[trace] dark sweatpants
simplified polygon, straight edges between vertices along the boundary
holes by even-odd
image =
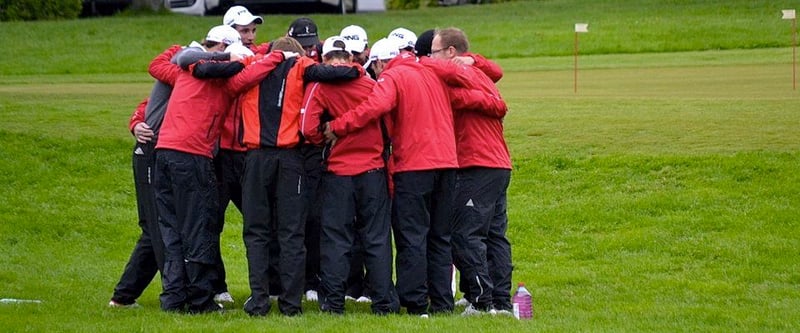
[[[151,178],[155,163],[154,144],[148,144],[136,143],[132,159],[133,172],[139,220],[139,226],[143,232],[137,242],[120,279],[114,290],[111,300],[125,305],[134,303],[154,278],[156,272],[163,269],[164,257],[163,243],[159,229],[155,201],[155,193],[152,185]]]
[[[360,236],[356,235],[353,246],[351,250],[350,271],[347,280],[347,288],[346,295],[357,299],[363,296],[369,296],[371,293],[369,285],[365,275],[366,274],[364,262],[365,258],[364,247],[360,238]]]
[[[397,249],[396,261],[397,279],[396,286],[401,305],[407,308],[407,312],[413,314],[451,312],[454,306],[451,284],[451,274],[452,258],[450,240],[450,225],[452,220],[455,179],[455,169],[401,172],[393,175],[395,192],[392,209],[393,232]]]
[[[165,261],[162,276],[163,291],[161,295],[161,308],[166,311],[180,311],[185,310],[196,313],[220,310],[213,300],[214,293],[213,286],[218,276],[215,266],[218,258],[219,240],[217,221],[218,197],[211,159],[202,156],[170,150],[156,150],[156,161],[155,184],[157,205],[160,218],[160,228],[165,248]]]
[[[367,267],[368,279],[372,288],[372,311],[377,314],[385,314],[397,312],[399,306],[392,281],[392,252],[390,230],[391,226],[389,209],[390,205],[385,170],[377,169],[355,176],[338,176],[331,173],[324,174],[322,184],[323,201],[321,227],[321,273],[320,308],[324,311],[343,313],[345,308],[345,296],[352,255],[354,240],[360,238],[364,246],[364,262]]]
[[[505,239],[505,230],[507,226],[507,218],[497,226],[492,226],[499,215],[505,216],[506,191],[510,180],[510,170],[489,168],[467,168],[458,170],[456,184],[455,214],[452,227],[452,242],[455,264],[461,274],[461,286],[467,300],[480,310],[489,310],[493,305],[493,297],[496,284],[491,272],[488,260],[490,244],[495,267],[499,272],[493,273],[500,276],[507,274],[510,282],[510,254],[506,264],[504,252],[510,253],[510,247],[505,247],[493,237]],[[505,293],[509,294],[510,284]],[[493,238],[490,241],[490,232]]]
[[[322,146],[310,145],[304,145],[299,148],[304,158],[304,166],[306,174],[305,189],[305,198],[307,202],[305,234],[306,258],[305,281],[304,290],[318,290],[320,282],[320,229],[322,204],[320,186],[323,173],[325,169],[324,161],[322,156],[323,150]]]
[[[220,235],[223,231],[225,220],[225,213],[230,202],[232,202],[241,213],[242,209],[242,191],[241,182],[244,166],[245,152],[236,151],[224,149],[220,149],[215,157],[213,161],[217,184],[219,198],[218,221],[218,229],[217,231]],[[228,291],[225,268],[220,251],[220,255],[216,264],[219,277],[214,286],[214,290],[216,294]]]
[[[271,306],[269,297],[270,263],[269,246],[273,241],[271,223],[276,223],[280,252],[279,275],[283,289],[279,299],[279,310],[286,315],[296,315],[302,313],[301,302],[305,272],[305,248],[304,243],[305,213],[304,185],[305,175],[302,156],[297,149],[263,148],[247,152],[243,182],[243,195],[244,241],[247,252],[251,296],[244,306],[244,310],[251,315],[267,315]]]
[[[497,309],[511,311],[512,307],[510,294],[512,286],[512,271],[513,271],[511,246],[506,234],[508,226],[507,205],[507,197],[505,194],[497,201],[494,211],[495,215],[490,224],[488,236],[486,241],[487,249],[487,259],[490,276],[494,284],[492,295],[493,308]]]

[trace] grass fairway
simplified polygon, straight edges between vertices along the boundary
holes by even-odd
[[[106,74],[47,62],[47,58],[36,58],[43,68],[59,68],[42,72],[32,65],[0,63],[0,268],[0,298],[41,299],[43,304],[0,304],[2,331],[322,331],[326,332],[505,331],[648,331],[795,332],[800,330],[800,222],[800,92],[792,90],[791,48],[773,44],[774,35],[761,39],[746,35],[753,40],[721,51],[692,46],[685,52],[631,53],[624,51],[581,56],[578,93],[573,92],[573,57],[556,52],[497,59],[506,71],[499,88],[512,107],[504,123],[514,165],[509,200],[509,236],[514,247],[514,281],[526,281],[534,297],[536,319],[526,323],[504,318],[435,317],[425,321],[407,316],[373,317],[365,305],[348,304],[348,314],[340,319],[320,314],[310,302],[303,317],[250,319],[239,307],[249,292],[239,213],[230,212],[222,241],[230,290],[238,302],[233,310],[221,315],[183,316],[158,311],[159,283],[154,283],[140,299],[140,310],[116,310],[105,307],[138,234],[130,164],[132,139],[126,128],[128,116],[149,90],[152,82],[144,72],[112,69]],[[505,12],[525,10],[539,17],[564,17],[563,8],[575,1],[537,1],[499,6]],[[695,17],[717,17],[695,8],[710,8],[709,2],[684,10],[693,33],[719,27],[719,22]],[[170,41],[161,39],[153,49],[144,48],[131,57],[139,68]],[[0,33],[24,27],[29,31],[52,31],[49,23],[0,24]],[[466,21],[478,15],[467,6],[440,20]],[[680,16],[665,9],[664,24],[677,28]],[[632,1],[608,1],[623,7],[626,13],[636,17]],[[768,26],[759,14],[744,27]],[[730,7],[742,8],[751,2],[729,1]],[[497,54],[513,54],[511,46],[496,50]],[[168,25],[169,18],[142,18]],[[633,40],[628,48],[652,47]],[[95,24],[91,22],[63,22],[64,26]],[[76,51],[66,51],[65,58],[78,57]],[[694,38],[676,33],[675,39]]]

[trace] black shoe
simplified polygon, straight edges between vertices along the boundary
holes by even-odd
[[[220,305],[216,303],[212,302],[211,304],[207,304],[203,306],[197,307],[190,307],[186,310],[188,314],[193,314],[218,313],[223,312],[223,307]]]
[[[253,316],[265,316],[269,313],[271,305],[269,301],[265,302],[261,302],[263,304],[257,304],[260,302],[255,301],[250,297],[244,302],[244,310],[248,315]]]
[[[282,314],[288,317],[291,317],[298,316],[302,315],[302,310],[298,309],[297,310],[293,310],[281,311]]]
[[[344,313],[344,308],[336,308],[332,306],[328,303],[327,302],[323,302],[320,306],[320,311],[326,313],[333,315],[343,315]]]

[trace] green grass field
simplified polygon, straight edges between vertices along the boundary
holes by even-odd
[[[337,319],[320,313],[310,302],[303,317],[249,318],[239,307],[249,293],[239,213],[230,211],[222,242],[230,289],[238,304],[223,315],[188,316],[162,313],[158,308],[159,283],[154,283],[139,300],[143,307],[132,311],[105,307],[138,234],[130,162],[133,141],[126,127],[130,113],[152,86],[145,67],[151,58],[171,44],[199,39],[220,17],[153,16],[105,18],[73,21],[0,23],[0,40],[8,41],[7,56],[0,58],[0,267],[0,298],[40,299],[42,304],[0,304],[2,331],[322,331],[326,332],[475,331],[645,331],[794,332],[800,330],[800,143],[800,92],[792,89],[791,21],[780,20],[780,9],[796,7],[797,2],[777,1],[757,5],[751,1],[522,1],[506,4],[345,16],[313,15],[324,34],[354,22],[366,26],[372,40],[401,24],[418,31],[431,27],[455,25],[467,30],[476,51],[495,58],[507,72],[498,85],[511,107],[504,124],[515,167],[509,195],[510,238],[514,247],[514,281],[525,281],[534,295],[536,318],[526,323],[507,318],[444,316],[425,321],[410,316],[373,317],[365,305],[348,304],[348,315]],[[578,93],[573,92],[572,26],[578,22],[589,22],[589,34],[582,34]],[[293,16],[267,16],[258,41],[274,38]]]

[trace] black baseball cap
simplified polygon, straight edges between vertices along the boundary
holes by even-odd
[[[415,47],[415,52],[417,56],[430,56],[431,53],[432,43],[435,31],[431,29],[432,30],[427,30],[420,34],[416,42]]]
[[[319,44],[318,31],[317,26],[310,18],[302,17],[292,22],[288,30],[287,35],[295,39],[304,47],[308,47],[314,45]]]

